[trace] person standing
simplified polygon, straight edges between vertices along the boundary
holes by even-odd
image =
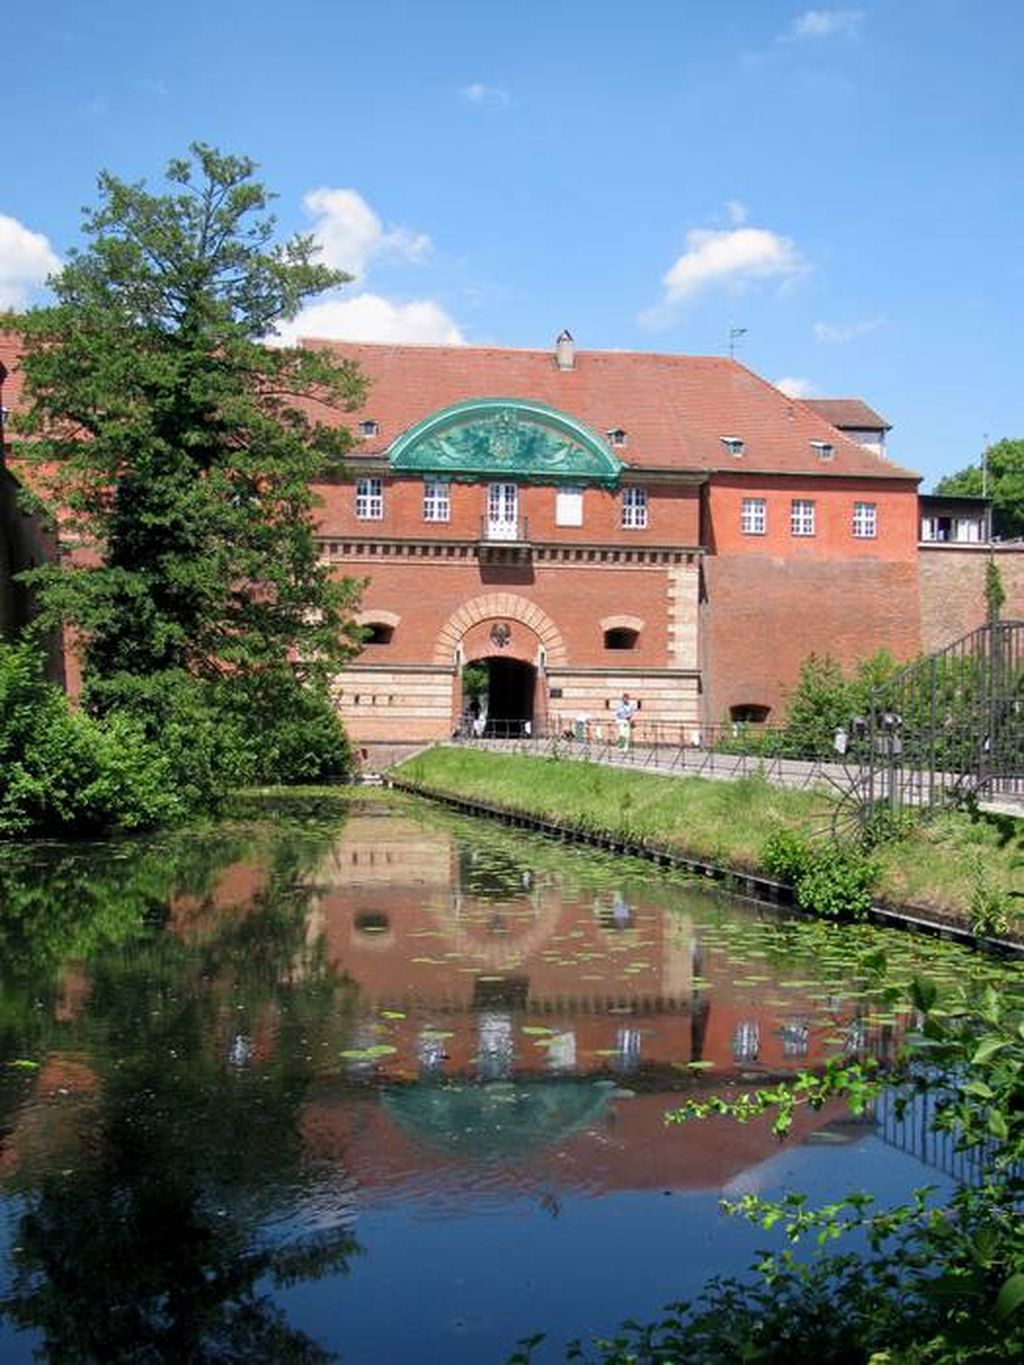
[[[638,708],[638,704],[627,692],[623,692],[622,696],[615,708],[614,713],[618,730],[618,747],[624,752],[628,752],[630,747],[633,719]]]

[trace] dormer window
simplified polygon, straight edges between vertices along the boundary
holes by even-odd
[[[726,452],[735,457],[739,457],[744,454],[745,446],[744,439],[737,436],[721,436],[720,440]]]
[[[618,428],[610,430],[606,433],[609,441],[612,446],[619,447],[624,447],[627,442],[627,436],[625,430]]]
[[[829,461],[833,459],[835,452],[835,446],[830,442],[819,440],[811,440],[811,447],[822,461]]]
[[[364,439],[370,438],[379,435],[380,428],[378,421],[371,419],[366,419],[359,422],[359,434]]]

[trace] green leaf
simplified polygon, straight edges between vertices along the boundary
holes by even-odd
[[[982,1065],[987,1062],[998,1052],[1005,1048],[1008,1044],[1006,1040],[996,1035],[991,1035],[982,1039],[982,1040],[975,1050],[971,1058],[972,1065]]]
[[[995,1308],[996,1316],[1001,1319],[1007,1317],[1019,1308],[1024,1301],[1024,1272],[1014,1272],[1003,1284],[996,1299]]]

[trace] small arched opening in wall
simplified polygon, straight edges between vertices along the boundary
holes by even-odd
[[[643,619],[630,615],[620,614],[603,618],[599,624],[603,634],[603,645],[606,650],[623,651],[637,648],[644,626]]]
[[[361,611],[354,616],[354,623],[361,629],[361,648],[391,645],[393,641],[394,633],[400,622],[400,615],[390,611],[378,609]]]
[[[733,704],[729,709],[730,721],[734,724],[763,724],[767,722],[772,708],[764,703],[748,703]]]

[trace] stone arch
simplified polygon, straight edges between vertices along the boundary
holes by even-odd
[[[433,663],[438,664],[449,664],[467,631],[480,622],[490,619],[503,619],[518,622],[530,628],[538,637],[545,651],[548,665],[563,666],[567,663],[567,652],[563,636],[554,621],[538,606],[522,596],[506,592],[496,592],[481,595],[464,603],[452,614],[439,633],[435,644]]]
[[[643,632],[645,623],[642,618],[627,614],[617,614],[600,619],[599,626],[602,632],[606,632],[617,629],[622,630],[629,630],[639,634]]]
[[[395,628],[400,624],[401,616],[391,611],[380,609],[367,609],[355,613],[352,619],[356,625],[361,626],[383,625]]]

